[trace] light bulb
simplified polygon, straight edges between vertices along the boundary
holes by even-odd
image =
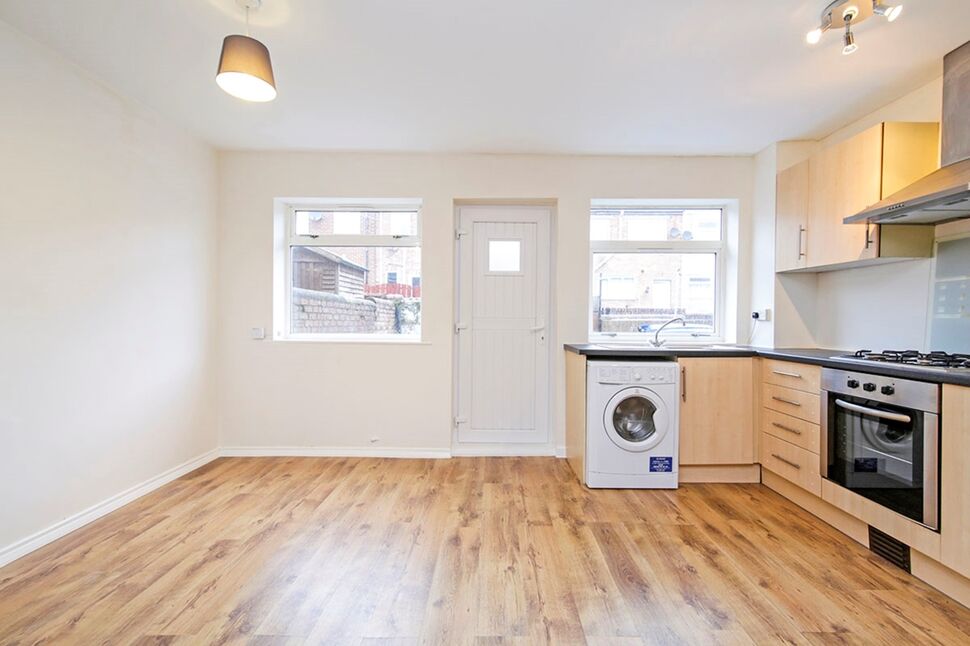
[[[843,43],[844,41],[844,46],[842,52],[843,55],[850,55],[858,50],[858,46],[855,42],[854,33],[853,35],[851,31],[847,31],[844,36]]]
[[[873,13],[886,17],[889,22],[892,22],[898,18],[902,11],[902,5],[887,5],[883,4],[877,0],[873,0]]]
[[[807,33],[806,38],[806,42],[812,45],[816,44],[820,41],[822,34],[822,30],[819,28],[817,28]]]

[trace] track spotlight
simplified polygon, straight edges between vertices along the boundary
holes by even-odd
[[[851,30],[851,20],[847,19],[845,22],[846,29],[843,38],[843,45],[842,55],[850,55],[858,50],[858,46],[855,42],[855,37]]]
[[[895,21],[901,13],[903,8],[901,4],[896,6],[883,4],[877,0],[873,0],[873,12],[874,14],[886,17],[889,22]]]
[[[830,0],[820,14],[818,26],[806,34],[805,39],[809,45],[814,45],[820,42],[825,32],[844,23],[845,31],[842,38],[843,42],[842,54],[849,55],[858,51],[855,35],[852,30],[853,26],[874,16],[884,17],[890,22],[896,21],[902,10],[902,4],[885,4],[883,0]]]

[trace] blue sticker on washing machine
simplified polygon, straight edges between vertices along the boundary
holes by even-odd
[[[672,457],[666,456],[651,456],[649,459],[649,472],[672,472]]]

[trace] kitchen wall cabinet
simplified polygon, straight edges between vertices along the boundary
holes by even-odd
[[[876,257],[876,247],[866,235],[872,235],[865,225],[843,225],[843,218],[856,213],[881,199],[882,149],[883,126],[879,124],[846,141],[822,149],[809,160],[809,220],[807,238],[808,265],[816,267]]]
[[[706,357],[702,358],[680,358],[681,374],[680,431],[680,465],[733,465],[752,464],[756,463],[754,414],[755,404],[754,373],[754,358],[724,358]]]
[[[809,211],[809,161],[807,160],[782,171],[777,175],[776,186],[776,208],[775,255],[776,271],[785,271],[805,268],[807,264],[806,239]]]
[[[776,271],[820,271],[932,255],[934,230],[931,226],[906,225],[870,226],[863,224],[845,225],[842,220],[881,200],[937,168],[939,159],[939,126],[935,123],[886,122],[877,125],[843,142],[821,149],[805,162],[783,171],[777,176],[776,215]]]

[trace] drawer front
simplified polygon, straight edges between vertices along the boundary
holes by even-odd
[[[789,388],[768,384],[763,384],[762,391],[762,403],[764,407],[779,412],[784,413],[815,424],[820,424],[820,396]]]
[[[777,437],[818,455],[820,450],[820,426],[816,424],[766,408],[762,410],[761,420],[762,432]]]
[[[819,394],[820,388],[821,370],[819,366],[782,361],[771,359],[762,359],[762,382],[787,387],[814,394]]]
[[[768,434],[763,434],[761,445],[761,466],[803,488],[817,496],[821,496],[821,480],[819,466],[819,456],[800,447]]]

